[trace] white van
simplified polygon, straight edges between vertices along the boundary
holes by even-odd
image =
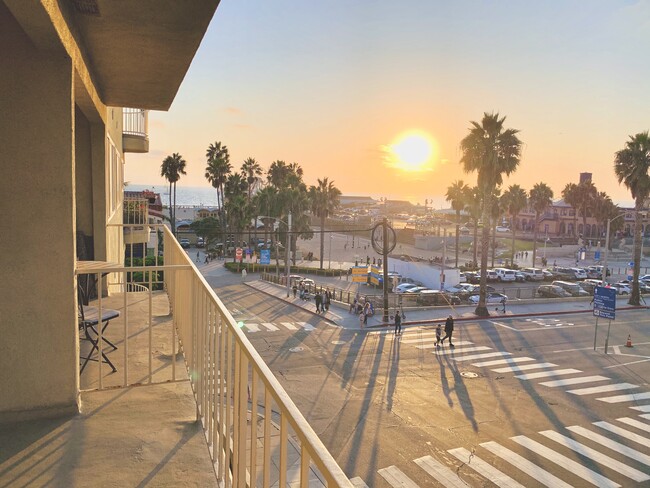
[[[574,272],[575,279],[580,280],[587,279],[588,277],[587,272],[582,268],[572,268],[570,269]]]
[[[515,271],[510,269],[504,268],[495,268],[495,269],[497,276],[498,281],[503,282],[516,281],[516,276]]]
[[[542,269],[534,268],[522,268],[520,271],[525,277],[527,281],[543,281],[544,275]]]

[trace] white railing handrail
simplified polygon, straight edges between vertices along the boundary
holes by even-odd
[[[140,136],[146,138],[148,137],[148,111],[144,109],[130,108],[123,108],[123,134],[126,134]]]
[[[333,486],[352,487],[352,484],[299,410],[264,361],[238,326],[230,313],[204,277],[198,270],[192,261],[182,248],[169,229],[165,228],[165,237],[171,238],[177,249],[179,255],[183,256],[192,269],[199,281],[208,292],[209,296],[223,312],[227,323],[236,340],[250,361],[258,371],[259,376],[282,411],[283,415],[288,414],[287,420],[294,430],[302,445],[307,445],[307,452],[330,484],[334,482]]]

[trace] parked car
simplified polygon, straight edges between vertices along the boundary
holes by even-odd
[[[574,268],[570,268],[573,272],[576,280],[588,279],[587,272],[582,268],[572,267]]]
[[[542,269],[536,268],[523,268],[519,271],[525,276],[526,281],[540,281],[544,280],[544,274]]]
[[[490,282],[494,282],[498,281],[498,277],[499,279],[497,272],[494,270],[487,270],[487,281]]]
[[[620,283],[614,283],[616,284],[611,284],[608,286],[617,290],[617,294],[620,295],[628,295],[632,292],[631,291],[630,287],[624,284]]]
[[[299,280],[299,284],[301,284],[308,289],[316,288],[315,287],[315,283],[313,279],[306,278]]]
[[[523,273],[519,271],[515,271],[515,281],[518,282],[524,282],[526,281],[526,277]]]
[[[197,239],[196,246],[198,248],[202,248],[206,245],[205,244],[204,238],[200,237]]]
[[[404,293],[414,294],[418,294],[423,291],[425,290],[429,290],[429,288],[428,287],[420,286],[415,286],[415,287],[407,289]]]
[[[446,306],[453,305],[457,305],[461,303],[461,301],[459,297],[455,295],[437,290],[422,290],[417,296],[417,304],[420,305]]]
[[[639,283],[639,289],[640,293],[646,293],[650,292],[650,282],[645,282],[640,280]],[[632,288],[632,283],[634,283],[630,280],[622,280],[617,283],[625,285],[631,290]]]
[[[584,290],[591,295],[593,295],[596,287],[601,285],[599,285],[595,283],[591,280],[584,280],[582,281],[578,281],[577,284]]]
[[[512,282],[516,280],[515,273],[515,271],[510,269],[504,268],[495,268],[494,272],[495,271],[497,275],[497,280],[500,282]]]
[[[400,278],[396,278],[398,282],[398,284],[413,284],[417,286],[423,286],[425,285],[421,282],[417,280],[413,279],[409,277],[398,277]]]
[[[597,279],[602,279],[602,272],[604,267],[601,265],[593,265],[595,266],[591,266],[587,267],[586,271],[588,278]],[[611,276],[611,271],[608,267],[607,274],[607,276]]]
[[[547,269],[543,269],[542,272],[544,281],[552,281],[555,279],[555,275],[552,272]]]
[[[567,267],[555,267],[551,270],[555,279],[560,280],[575,280],[575,272],[571,268]]]
[[[560,298],[569,297],[572,295],[561,287],[556,285],[551,284],[549,285],[540,285],[537,290],[537,294],[542,297],[553,298]]]
[[[507,296],[500,293],[492,292],[487,294],[486,301],[487,304],[503,303],[505,299],[507,302]],[[479,295],[473,295],[469,297],[469,301],[473,304],[478,304],[479,300]]]
[[[464,283],[468,282],[467,277],[465,272],[460,272],[459,275],[459,281],[460,283]]]
[[[576,297],[581,297],[588,296],[591,294],[586,291],[579,285],[575,283],[565,281],[557,280],[552,282],[552,284],[560,287],[567,291],[571,296]]]
[[[181,247],[185,249],[190,248],[191,244],[189,239],[187,238],[181,238],[179,242],[180,242]]]
[[[638,279],[641,281],[648,282],[650,282],[650,274],[647,274],[642,276]],[[609,274],[608,275],[609,277]]]
[[[465,277],[467,282],[472,284],[476,284],[480,283],[480,273],[476,272],[465,272]]]
[[[496,232],[506,233],[511,231],[510,230],[508,227],[502,226],[497,226],[496,228]]]
[[[410,289],[418,287],[418,285],[411,283],[402,283],[396,287],[396,292],[399,293],[404,293]]]

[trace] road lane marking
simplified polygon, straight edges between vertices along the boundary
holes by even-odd
[[[428,455],[414,460],[414,462],[424,470],[432,477],[447,488],[467,488],[468,484],[463,481],[455,472],[443,465],[441,463],[431,456]]]
[[[544,457],[562,467],[575,475],[580,477],[586,481],[600,488],[608,487],[609,488],[617,488],[621,486],[617,483],[609,479],[553,450],[531,439],[524,436],[516,436],[510,438],[515,442],[539,455]]]
[[[582,372],[581,370],[573,369],[565,369],[561,370],[555,370],[535,373],[531,373],[522,375],[517,375],[514,377],[523,380],[528,380],[547,377],[578,373]]]
[[[414,482],[405,474],[403,472],[393,465],[383,468],[378,470],[377,473],[385,479],[392,487],[397,488],[419,488],[419,486]]]
[[[650,444],[650,440],[644,437],[637,434],[621,428],[610,423],[602,421],[592,423],[598,427],[599,427],[638,443],[646,447]]]
[[[594,449],[556,432],[550,430],[539,432],[544,436],[586,457],[591,459],[597,463],[607,467],[635,481],[640,482],[650,480],[650,476],[619,461],[601,453]]]
[[[437,350],[431,352],[434,354],[439,354],[437,355],[446,354],[457,354],[455,355],[465,354],[471,352],[488,351],[492,349],[492,348],[484,346],[476,346],[474,347],[444,348],[435,349]],[[430,347],[422,346],[415,346],[416,348],[421,349],[431,349]]]
[[[501,365],[506,364],[515,364],[520,362],[533,361],[535,359],[528,357],[517,357],[515,358],[510,358],[486,361],[476,363],[472,363],[472,366],[479,367],[485,367]]]
[[[367,484],[359,477],[355,477],[355,478],[350,479],[350,481],[355,488],[369,488]]]
[[[634,384],[626,383],[616,383],[618,384],[613,384],[591,387],[572,390],[569,390],[566,392],[578,395],[583,395],[601,393],[624,390],[629,389],[639,388],[639,386]]]
[[[279,330],[278,326],[277,328],[273,323],[262,323],[262,325],[268,329],[270,331],[275,331]]]
[[[518,332],[520,332],[522,331],[514,327],[506,325],[500,322],[494,321],[488,321],[491,323],[498,326],[511,330]]]
[[[645,406],[634,407],[630,407],[640,411],[646,412],[650,411],[650,405],[643,405]],[[643,415],[638,415],[642,418],[650,420],[650,414],[641,414]]]
[[[623,444],[613,440],[608,437],[602,435],[589,430],[581,426],[569,426],[567,429],[592,441],[600,444],[616,452],[646,465],[650,466],[650,456],[640,452]]]
[[[650,392],[645,392],[641,393],[638,393],[623,395],[614,396],[598,398],[597,400],[609,403],[619,403],[629,401],[636,401],[650,399]]]
[[[292,324],[293,323],[285,322],[281,322],[281,326],[282,325],[286,328],[290,330],[297,330],[299,329]]]
[[[252,333],[255,332],[259,332],[260,328],[259,330],[258,324],[252,323],[244,323],[244,325],[248,330],[248,331]]]
[[[562,379],[540,383],[540,385],[551,387],[559,387],[572,385],[577,384],[609,380],[610,378],[602,376],[594,375],[595,376],[590,376],[571,378]]]
[[[514,365],[500,368],[492,369],[492,371],[499,373],[516,372],[534,369],[539,369],[552,367],[556,367],[558,364],[550,363],[533,363],[535,364],[518,365]]]
[[[300,326],[306,331],[311,331],[315,330],[315,327],[305,322],[295,322]]]
[[[478,473],[496,485],[502,488],[525,488],[525,487],[507,475],[503,473],[467,450],[463,448],[453,449],[447,451],[453,455],[467,466],[473,469]]]
[[[624,417],[622,418],[618,418],[617,421],[619,421],[628,425],[632,426],[650,433],[650,424],[645,423],[628,417]]]
[[[471,355],[452,358],[456,361],[463,361],[481,359],[495,357],[501,357],[505,356],[512,355],[512,353],[506,352],[493,352],[489,353],[477,354]]]
[[[645,359],[641,360],[635,361],[630,362],[613,365],[604,367],[604,369],[609,369],[631,365],[650,361],[650,359]]]
[[[518,454],[508,449],[493,441],[482,443],[479,445],[483,447],[507,462],[514,466],[542,484],[550,488],[573,488],[570,484],[566,483],[552,474],[545,470]]]

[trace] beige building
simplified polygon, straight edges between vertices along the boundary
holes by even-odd
[[[143,0],[124,2],[105,0],[1,0],[0,5],[0,159],[3,176],[0,180],[0,205],[6,223],[0,241],[0,331],[0,422],[19,418],[45,416],[77,412],[79,392],[79,353],[75,269],[76,257],[120,262],[124,255],[123,234],[110,224],[122,223],[124,153],[149,151],[146,131],[147,109],[168,110],[217,7],[218,0],[205,0],[196,2]]]

